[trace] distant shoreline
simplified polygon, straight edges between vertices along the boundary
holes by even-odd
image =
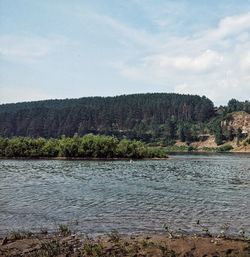
[[[177,151],[175,152],[169,152],[167,157],[161,158],[138,158],[140,159],[132,158],[94,158],[74,157],[0,157],[0,160],[24,160],[37,161],[42,160],[53,161],[129,161],[151,161],[155,161],[172,160],[171,156],[174,155],[179,155],[183,154],[192,155],[192,154],[197,155],[211,155],[232,154],[250,154],[250,151],[243,152],[241,151],[218,152],[206,151],[194,151],[190,152],[186,151]]]
[[[97,158],[79,157],[0,157],[0,160],[74,160],[97,161],[118,161],[122,160],[127,161],[133,160],[131,161],[149,160],[169,160],[169,157],[157,158],[158,157],[150,158],[137,158],[139,159],[133,158]]]
[[[238,154],[249,154],[250,152],[250,151],[246,150],[248,151],[226,151],[222,152],[218,151],[207,151],[201,150],[198,150],[194,151],[170,151],[166,153],[169,155],[177,153],[180,154],[178,153],[198,154],[235,154],[233,153]]]
[[[192,155],[192,154],[196,155],[200,154],[203,155],[230,154],[250,154],[250,151],[228,151],[224,152],[208,151],[174,151],[172,152],[167,152],[168,155],[166,157],[156,158],[158,157],[150,158],[102,158],[82,157],[0,157],[0,160],[52,160],[73,161],[129,161],[137,161],[150,160],[154,161],[169,160],[171,159],[171,155],[176,155],[183,154]]]

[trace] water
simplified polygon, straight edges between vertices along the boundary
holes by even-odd
[[[154,232],[163,231],[163,223],[167,224],[174,229],[181,229],[187,232],[200,231],[196,224],[197,220],[209,227],[211,232],[217,233],[224,223],[230,223],[230,234],[237,234],[241,226],[248,232],[250,229],[250,155],[227,154],[223,155],[183,155],[171,156],[170,160],[154,161],[136,161],[132,163],[125,161],[80,161],[34,160],[0,160],[0,235],[12,230],[23,229],[39,230],[42,226],[53,230],[59,223],[67,223],[75,220],[79,222],[77,229],[84,233],[95,234],[109,232],[114,229],[122,233]]]

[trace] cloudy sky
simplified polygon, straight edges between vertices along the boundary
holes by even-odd
[[[97,95],[102,96],[148,92],[170,92],[206,95],[218,105],[227,103],[233,97],[242,100],[250,100],[250,0],[244,0],[112,0],[0,0],[0,103],[14,102],[56,98],[72,98]]]

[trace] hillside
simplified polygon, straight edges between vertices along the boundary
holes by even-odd
[[[244,111],[235,111],[237,112],[228,113],[221,117],[220,116],[217,118],[222,119],[219,127],[221,130],[221,143],[219,147],[224,147],[229,145],[233,147],[232,151],[241,152],[250,152],[250,114]],[[192,142],[191,146],[198,150],[211,149],[219,148],[217,142],[216,144],[216,139],[214,135],[210,134],[200,136],[199,140]],[[186,142],[176,141],[175,145],[180,147],[187,146]]]
[[[21,136],[40,137],[50,138],[51,137],[57,138],[63,135],[68,136],[72,136],[77,133],[80,136],[90,133],[96,134],[113,135],[120,139],[124,138],[140,140],[154,145],[169,146],[176,144],[178,146],[187,146],[191,145],[200,148],[212,148],[229,143],[234,147],[239,147],[241,143],[248,144],[247,138],[250,134],[250,105],[249,101],[241,102],[234,99],[230,100],[227,106],[214,107],[213,102],[204,96],[160,93],[150,93],[146,94],[123,95],[112,97],[86,97],[77,99],[49,100],[0,105],[0,136],[5,137]]]
[[[77,133],[81,135],[88,133],[114,135],[121,137],[125,136],[132,139],[140,139],[147,142],[152,142],[156,140],[170,140],[178,137],[177,131],[181,131],[184,137],[188,138],[191,137],[190,124],[200,124],[210,119],[214,114],[214,107],[212,101],[207,98],[194,95],[166,94],[165,93],[157,93],[153,94],[145,94],[125,95],[113,97],[90,97],[75,99],[55,100],[51,100],[0,105],[0,136],[7,136],[58,137],[62,135],[71,136]]]

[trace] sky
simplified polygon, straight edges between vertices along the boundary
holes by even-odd
[[[213,100],[216,105],[226,104],[229,99],[250,100],[250,0],[104,0],[0,0],[0,103],[28,101],[47,99],[76,98],[87,96],[111,96],[125,94],[153,92],[160,92],[204,95]]]

